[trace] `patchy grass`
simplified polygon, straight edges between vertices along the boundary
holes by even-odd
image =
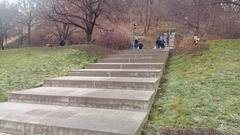
[[[165,128],[161,130],[161,134],[166,135],[223,135],[225,134],[219,131],[217,131],[213,129],[208,129],[204,128],[198,129],[197,128],[193,129],[189,128],[189,129],[184,128],[186,129],[175,129],[169,128]]]
[[[212,129],[229,134],[240,134],[240,40],[220,40],[216,41],[210,41],[206,43],[206,45],[196,52],[196,51],[176,53],[171,59],[162,84],[162,91],[158,93],[154,107],[151,113],[149,122],[146,126],[146,130],[147,134],[164,134],[164,131],[172,129],[172,132],[186,128],[194,130],[195,129]],[[183,131],[175,135],[186,135]]]
[[[6,93],[10,91],[23,89],[35,87],[43,85],[43,80],[47,78],[55,77],[64,75],[71,69],[77,69],[84,68],[85,65],[96,61],[96,57],[90,56],[86,53],[78,49],[58,48],[27,48],[23,49],[12,49],[4,51],[0,51],[0,101],[6,100]]]
[[[117,50],[110,49],[108,48],[102,47],[99,45],[92,45],[86,44],[82,44],[80,45],[76,45],[61,47],[62,48],[66,48],[79,49],[86,52],[92,56],[94,56],[98,58],[102,58],[106,57],[111,54],[117,53],[119,51]]]

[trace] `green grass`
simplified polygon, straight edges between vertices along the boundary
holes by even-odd
[[[88,55],[84,52],[77,49],[70,49],[64,48],[66,49],[57,48],[59,49],[39,48],[29,48],[25,49],[13,49],[4,51],[0,51],[0,101],[5,101],[7,96],[7,92],[12,91],[25,89],[40,86],[43,84],[44,79],[54,77],[65,75],[70,69],[78,69],[82,68],[87,64],[95,61],[96,58]]]
[[[157,98],[150,116],[150,119],[147,125],[147,130],[153,132],[153,134],[160,134],[161,129],[168,128],[178,129],[179,128],[209,128],[214,129],[232,134],[240,134],[240,40],[219,40],[217,41],[209,41],[202,49],[197,52],[178,53],[171,58],[167,71],[162,84],[162,91],[158,93]]]

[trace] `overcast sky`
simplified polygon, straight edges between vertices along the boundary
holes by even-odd
[[[9,1],[11,3],[16,1],[18,0],[6,0]],[[2,0],[0,0],[0,1],[4,1]]]

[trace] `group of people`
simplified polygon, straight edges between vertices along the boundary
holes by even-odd
[[[159,37],[156,41],[156,45],[154,49],[164,49],[165,47],[165,45],[166,41],[162,38],[164,37]]]
[[[164,40],[163,36],[158,37],[156,41],[156,47],[155,45],[154,49],[164,49],[166,46],[166,44],[169,45],[170,35],[168,32],[167,35],[164,35],[165,39]],[[133,49],[137,49],[142,50],[144,48],[144,44],[141,42],[140,41],[137,37],[136,37],[133,43]]]

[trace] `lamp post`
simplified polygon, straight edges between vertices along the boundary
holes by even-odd
[[[135,23],[133,23],[133,36],[136,36],[137,34],[137,24]]]
[[[134,43],[135,38],[137,34],[137,24],[133,22],[132,25],[132,40]],[[134,47],[133,46],[133,48],[134,48]]]

